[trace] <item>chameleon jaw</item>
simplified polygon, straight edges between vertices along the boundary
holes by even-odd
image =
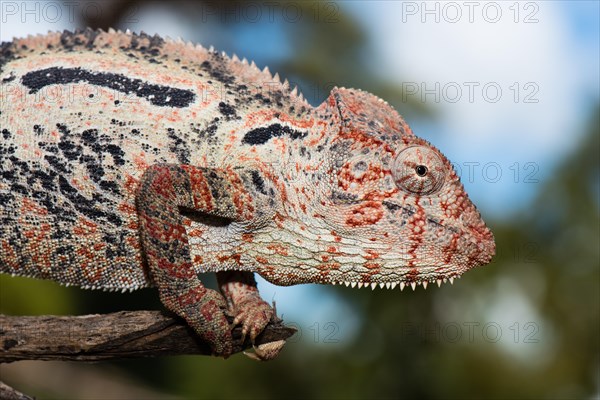
[[[334,281],[332,282],[327,282],[333,285],[345,285],[346,287],[357,288],[366,288],[371,287],[372,290],[374,290],[378,287],[381,289],[394,289],[399,286],[401,292],[405,287],[410,286],[414,292],[417,286],[422,285],[424,289],[427,289],[428,284],[433,282],[433,280],[424,280],[420,281],[405,282],[403,281],[395,282],[380,282],[378,283],[374,282],[370,283],[358,282],[347,282],[349,281],[339,282]],[[439,278],[435,280],[438,287],[441,287],[442,283],[450,282],[450,284],[453,284],[455,278],[459,279],[461,275],[457,275],[447,278]]]
[[[266,268],[259,267],[255,271],[265,279],[276,285],[285,286],[306,283],[316,283],[334,285],[342,285],[353,288],[370,288],[373,290],[378,287],[382,289],[394,289],[398,287],[402,290],[409,286],[414,290],[421,284],[425,290],[429,285],[437,284],[439,288],[443,282],[453,284],[454,280],[459,278],[469,268],[453,267],[443,268],[447,271],[441,271],[439,267],[426,267],[421,269],[420,273],[416,273],[417,269],[413,268],[402,268],[402,270],[389,273],[376,273],[349,271],[319,270],[312,268],[295,268],[270,266]]]

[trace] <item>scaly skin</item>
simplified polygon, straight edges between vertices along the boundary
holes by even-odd
[[[393,288],[451,280],[471,268],[488,263],[496,250],[493,236],[470,201],[449,161],[434,146],[415,136],[401,117],[386,102],[360,90],[334,88],[326,101],[314,109],[285,82],[252,64],[191,44],[131,33],[86,30],[31,37],[2,44],[0,63],[0,135],[0,271],[94,289],[127,290],[156,285],[164,306],[182,316],[213,348],[216,355],[228,356],[231,352],[231,334],[222,310],[228,308],[253,340],[264,328],[274,312],[258,295],[253,272],[276,284],[321,283]],[[222,295],[204,287],[196,274],[216,271]],[[275,358],[283,343],[273,343],[258,352],[257,358]]]

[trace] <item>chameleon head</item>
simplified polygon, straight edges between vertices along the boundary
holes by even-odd
[[[426,141],[417,137],[394,109],[381,99],[360,90],[334,88],[327,100],[315,110],[319,119],[329,120],[321,147],[325,153],[313,158],[321,161],[321,167],[305,168],[306,177],[301,192],[305,194],[310,190],[311,194],[298,200],[305,203],[304,216],[295,217],[305,225],[290,228],[298,237],[297,268],[289,268],[282,263],[268,271],[259,269],[259,273],[275,283],[284,284],[311,282],[389,287],[423,284],[451,280],[471,268],[489,263],[495,252],[494,238],[466,193],[450,162],[442,153]]]

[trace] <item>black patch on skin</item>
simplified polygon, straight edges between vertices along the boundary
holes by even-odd
[[[90,200],[81,195],[78,190],[71,185],[62,175],[58,175],[58,184],[61,194],[65,196],[80,212],[88,217],[93,221],[98,221],[104,219],[106,219],[113,223],[119,224],[120,218],[115,214],[108,214],[96,209],[94,199],[96,195]]]
[[[221,216],[230,215],[235,215],[236,211],[232,201],[231,194],[227,191],[230,189],[229,185],[223,176],[220,175],[212,169],[205,169],[208,173],[204,173],[207,184],[210,189],[214,202],[217,203],[220,210],[225,210]]]
[[[73,32],[66,30],[62,33],[60,38],[61,44],[65,49],[72,51],[74,47],[79,46],[83,46],[89,49],[93,49],[95,39],[101,31],[97,31],[90,28],[86,28],[85,30],[78,29]]]
[[[227,119],[232,119],[237,118],[236,111],[234,107],[230,105],[220,101],[219,105],[219,109],[220,113],[224,115]]]
[[[354,165],[354,169],[357,171],[366,171],[368,167],[367,168],[367,164],[363,161],[360,161]]]
[[[209,122],[207,126],[203,129],[197,124],[191,123],[190,126],[191,131],[197,134],[197,139],[193,139],[192,142],[193,143],[197,140],[202,141],[206,141],[208,144],[213,145],[217,144],[218,141],[216,133],[218,129],[219,125],[219,118],[215,117],[212,121]]]
[[[266,105],[269,105],[271,102],[272,101],[268,98],[259,93],[258,93],[254,95],[254,98],[259,101]]]
[[[123,150],[104,135],[100,135],[96,129],[89,129],[82,132],[79,136],[71,132],[65,124],[57,124],[57,129],[61,134],[58,144],[38,142],[39,147],[46,152],[44,159],[50,167],[46,171],[34,170],[27,173],[23,172],[18,175],[28,175],[27,180],[29,187],[35,187],[35,182],[40,182],[44,191],[30,195],[44,206],[53,214],[59,215],[66,220],[75,221],[75,215],[68,216],[64,207],[58,208],[56,199],[57,195],[68,200],[72,208],[93,221],[104,221],[118,226],[122,226],[122,220],[114,208],[112,201],[105,197],[105,193],[109,193],[113,196],[121,196],[121,191],[117,182],[105,179],[106,168],[122,167],[125,163]],[[71,164],[84,165],[90,178],[102,190],[92,194],[91,199],[81,195],[77,189],[65,178],[73,175]],[[104,161],[108,157],[112,157],[114,165],[106,165]]]
[[[172,153],[176,155],[178,160],[180,164],[189,164],[190,160],[191,152],[187,147],[185,141],[178,136],[173,128],[167,128],[167,135],[171,142],[169,145],[169,149]]]
[[[33,127],[33,130],[36,135],[42,135],[44,131],[44,127],[41,126],[37,124],[36,123]]]
[[[235,80],[235,77],[231,75],[221,67],[215,67],[208,61],[204,61],[200,66],[202,70],[208,72],[211,77],[227,86],[233,84]],[[224,65],[224,62],[222,58],[219,54],[213,54],[213,58],[217,58],[216,64],[217,66]]]
[[[14,59],[15,58],[15,54],[14,43],[12,42],[2,42],[0,45],[0,69],[10,61]]]
[[[427,217],[426,219],[427,223],[433,225],[437,227],[443,228],[444,226],[440,223],[438,219],[431,217]]]
[[[98,159],[88,155],[79,154],[81,162],[84,163],[91,179],[100,186],[100,188],[106,192],[120,194],[120,189],[117,183],[113,181],[103,180],[105,172],[104,167],[101,165],[103,153],[109,153],[112,157],[115,164],[119,167],[125,165],[124,153],[121,148],[111,143],[102,143],[102,139],[98,134],[97,129],[90,129],[82,132],[83,143],[90,147],[95,153],[99,155]]]
[[[306,138],[307,132],[298,131],[278,123],[276,123],[269,126],[254,129],[246,133],[242,139],[242,143],[252,145],[261,145],[267,143],[271,138],[287,135],[293,140]]]
[[[284,96],[283,92],[280,90],[271,90],[267,93],[269,93],[275,102],[276,105],[283,108]]]
[[[405,226],[410,217],[416,212],[409,206],[403,206],[399,204],[393,202],[387,201],[383,201],[382,204],[390,211],[390,215],[388,216],[389,220],[396,224],[397,224],[401,227]],[[398,211],[400,211],[400,215],[398,215]]]
[[[414,215],[415,211],[409,207],[400,205],[392,202],[387,201],[383,201],[382,203],[389,211],[394,212],[400,210],[402,210],[402,214],[408,217]]]
[[[343,192],[338,191],[334,190],[331,194],[331,198],[334,202],[335,203],[357,203],[358,201],[358,196],[354,194]]]
[[[166,86],[148,83],[140,79],[133,79],[129,78],[124,75],[107,72],[94,72],[83,69],[79,67],[73,68],[52,67],[44,69],[30,72],[24,75],[21,79],[22,84],[30,89],[29,94],[37,93],[41,89],[47,86],[55,84],[66,84],[84,82],[94,85],[116,90],[125,94],[133,93],[138,97],[144,98],[154,105],[159,106],[182,108],[189,106],[194,100],[196,96],[192,91]]]
[[[1,130],[2,136],[2,137],[4,140],[8,140],[12,135],[10,131],[9,131],[5,128]]]
[[[16,77],[15,75],[11,74],[11,75],[7,77],[2,79],[2,83],[7,83],[13,81]]]
[[[263,179],[260,175],[258,171],[252,169],[251,174],[252,182],[253,184],[259,192],[265,195],[268,195],[268,191],[267,193],[265,186],[265,183]]]

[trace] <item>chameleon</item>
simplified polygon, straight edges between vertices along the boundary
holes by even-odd
[[[164,306],[185,320],[217,356],[228,357],[232,351],[231,327],[224,314],[229,311],[253,342],[274,315],[273,307],[259,297],[254,273],[279,286],[312,283],[392,289],[452,281],[471,268],[489,263],[495,252],[494,237],[464,189],[450,161],[430,143],[414,134],[402,117],[387,102],[363,90],[334,87],[324,102],[314,108],[288,81],[243,59],[187,42],[125,31],[88,29],[50,33],[1,43],[0,59],[0,272],[43,279],[84,288],[125,291],[155,286]],[[256,348],[257,358],[274,359],[283,344],[274,342],[269,349]],[[218,290],[205,287],[199,278],[200,273],[216,273]]]

